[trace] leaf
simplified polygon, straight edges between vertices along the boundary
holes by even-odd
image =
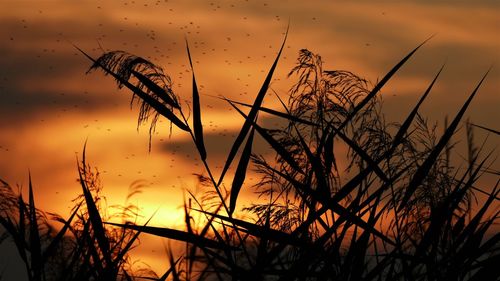
[[[169,276],[172,272],[176,271],[175,267],[176,267],[178,263],[181,259],[183,257],[179,257],[176,261],[172,263],[172,258],[170,254],[169,257],[171,263],[169,269],[158,279],[156,280],[161,281],[166,281]]]
[[[443,65],[435,76],[433,80],[426,90],[424,94],[422,96],[419,101],[412,110],[399,129],[395,136],[392,144],[391,147],[387,153],[387,157],[390,156],[395,149],[402,141],[415,116],[417,115],[419,107],[420,107],[423,102],[430,92],[438,78],[444,67],[444,65]],[[386,157],[381,157],[384,158]]]
[[[330,198],[331,194],[330,187],[327,182],[327,176],[324,172],[320,159],[314,155],[309,148],[309,147],[303,138],[296,126],[294,124],[294,127],[298,136],[303,149],[309,161],[313,168],[314,172],[316,176],[317,184],[316,191],[319,192],[319,196],[326,198]]]
[[[273,74],[278,62],[288,35],[288,27],[286,33],[280,49],[275,60],[268,73],[264,82],[259,91],[252,107],[235,141],[229,153],[220,176],[217,186],[219,186],[223,180],[224,176],[232,162],[243,141],[250,129],[251,123],[255,121],[257,114],[269,87]]]
[[[192,72],[193,90],[192,107],[193,105],[193,123],[194,137],[201,159],[204,160],[206,159],[207,155],[204,143],[203,134],[203,128],[201,120],[200,98],[196,81],[190,52],[188,44],[186,39],[186,46],[190,64]]]
[[[416,190],[418,186],[422,183],[428,173],[436,161],[439,155],[453,135],[460,121],[479,88],[485,79],[489,72],[489,69],[484,75],[476,87],[462,107],[455,117],[454,119],[438,142],[425,160],[423,164],[418,168],[409,184],[403,197],[400,202],[399,209],[400,210],[406,205],[410,198]]]
[[[112,225],[120,227],[139,231],[153,235],[185,242],[191,243],[199,247],[205,247],[209,248],[220,249],[231,248],[231,246],[223,244],[207,238],[191,233],[174,229],[157,227],[145,226],[140,226],[132,224],[123,224],[107,222],[104,224]]]
[[[312,122],[287,113],[282,112],[272,109],[260,106],[258,109],[260,111],[286,119],[308,125],[313,126],[317,126],[319,125]],[[247,107],[252,107],[252,105],[240,102],[231,99],[220,97],[216,97],[226,101],[230,101],[235,104],[241,105]]]
[[[287,163],[299,173],[303,173],[301,169],[293,158],[287,150],[261,127],[253,121],[250,123],[257,131],[271,146]],[[234,109],[235,108],[246,120],[245,122],[249,120],[247,115],[242,112],[242,111],[229,101],[228,101]]]
[[[121,248],[119,252],[115,258],[114,263],[116,267],[120,262],[123,262],[123,259],[132,247],[135,242],[138,238],[141,233],[141,232],[139,229],[134,235],[127,243],[125,246],[126,247]],[[156,211],[151,216],[144,224],[145,227],[151,220],[156,213]]]
[[[229,209],[229,216],[231,216],[234,211],[236,207],[236,203],[238,195],[246,177],[246,173],[251,154],[252,150],[252,146],[254,134],[254,128],[252,128],[248,137],[246,144],[244,148],[238,165],[235,174],[232,185]]]
[[[63,222],[63,226],[52,240],[43,253],[43,260],[45,260],[51,255],[52,255],[58,245],[62,240],[67,230],[71,227],[71,223],[74,218],[76,215],[82,203],[79,203],[74,209],[73,213],[70,215],[69,219]]]
[[[344,134],[339,130],[334,127],[333,125],[329,124],[330,125],[329,127],[333,128],[332,134],[334,135],[338,135],[349,147],[353,149],[360,158],[367,162],[367,166],[369,167],[370,171],[374,171],[377,175],[381,179],[386,182],[389,181],[389,180],[385,174],[378,165],[377,161],[373,160],[366,152],[353,141]]]
[[[359,103],[356,106],[350,114],[346,118],[343,123],[339,126],[337,132],[342,130],[352,119],[371,99],[375,97],[375,96],[380,90],[392,77],[406,62],[422,45],[432,38],[432,36],[423,42],[414,49],[400,61],[383,77],[381,81],[377,83],[370,93]]]
[[[488,131],[497,135],[500,135],[500,131],[499,131],[485,127],[479,125],[473,124],[471,124],[471,125],[482,129]]]
[[[87,185],[85,177],[86,169],[85,157],[86,143],[85,145],[83,151],[82,169],[78,169],[80,183],[82,188],[89,217],[92,227],[96,239],[103,256],[108,266],[112,264],[111,255],[109,247],[110,243],[105,233],[105,231],[101,217],[92,195]]]
[[[32,185],[31,174],[29,174],[29,213],[30,235],[30,242],[31,262],[31,266],[33,273],[33,280],[42,280],[43,263],[41,249],[40,236],[38,226],[36,210],[34,200],[33,189]]]
[[[370,169],[374,171],[383,181],[388,181],[388,179],[384,172],[380,168],[377,162],[370,157],[366,152],[353,141],[340,131],[331,124],[329,123],[328,128],[332,128],[333,130],[327,137],[332,145],[333,147],[333,138],[337,135],[358,154],[361,158],[367,162]],[[313,126],[319,126],[312,122],[302,119],[298,117],[294,116],[287,111],[287,113],[280,112],[275,110],[260,107],[262,108],[258,109],[267,113],[287,119],[291,121],[297,122],[308,125]],[[332,162],[327,162],[335,160],[333,158],[329,158],[325,163],[329,163],[332,164]],[[234,102],[237,104],[240,104],[244,106],[248,106],[250,105],[238,102]],[[280,98],[280,100],[286,110],[286,107]],[[224,100],[233,102],[228,99]]]
[[[223,216],[218,214],[192,208],[192,210],[209,215],[210,216],[229,222],[241,228],[240,230],[244,231],[253,236],[261,238],[265,234],[268,239],[273,241],[287,244],[292,245],[301,246],[305,246],[305,241],[292,235],[288,233],[258,225],[257,224],[230,217]]]

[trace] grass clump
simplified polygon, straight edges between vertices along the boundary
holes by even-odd
[[[120,219],[124,222],[132,220],[137,217],[137,207],[133,205],[119,206],[118,211],[110,215],[109,211],[115,206],[106,207],[105,200],[100,194],[102,188],[99,178],[99,172],[88,165],[84,159],[78,164],[79,182],[82,188],[82,194],[73,200],[73,208],[70,216],[67,220],[56,214],[44,212],[36,208],[30,176],[29,183],[29,199],[26,203],[21,193],[16,194],[10,185],[3,181],[1,183],[2,195],[0,199],[0,224],[3,228],[3,239],[11,238],[14,242],[20,257],[25,266],[28,280],[133,280],[133,272],[137,271],[141,272],[146,276],[156,276],[153,272],[145,268],[133,268],[128,252],[137,245],[137,239],[140,233],[124,228],[110,227],[104,224],[105,220]]]
[[[230,150],[219,177],[215,177],[206,159],[210,152],[205,149],[199,93],[193,68],[192,111],[191,123],[180,98],[172,91],[170,78],[161,68],[146,60],[120,51],[106,53],[95,59],[80,50],[93,63],[90,70],[100,69],[115,79],[119,87],[125,87],[132,91],[132,100],[140,104],[138,123],[151,120],[151,133],[161,115],[174,126],[189,133],[198,151],[207,176],[199,175],[200,182],[212,190],[201,197],[193,196],[184,205],[186,228],[181,230],[134,224],[128,221],[121,223],[107,223],[98,199],[95,178],[83,160],[78,167],[83,194],[76,202],[74,212],[68,221],[58,218],[65,225],[56,237],[70,230],[73,244],[66,252],[75,261],[71,266],[63,265],[66,280],[74,280],[83,271],[87,279],[98,280],[134,279],[127,266],[127,254],[141,232],[187,243],[183,253],[169,252],[167,259],[170,265],[160,277],[148,276],[153,280],[311,280],[482,280],[499,277],[495,266],[500,260],[500,234],[490,232],[498,221],[499,179],[493,187],[480,188],[476,184],[484,172],[498,176],[489,166],[492,153],[481,155],[482,148],[474,145],[473,126],[497,135],[499,131],[466,122],[468,152],[463,169],[451,165],[450,155],[456,150],[452,141],[470,104],[487,75],[482,78],[458,112],[445,127],[442,134],[419,113],[419,108],[431,92],[443,68],[438,71],[418,102],[402,122],[386,123],[379,92],[422,45],[418,46],[402,59],[375,86],[350,71],[325,71],[322,58],[308,50],[301,50],[296,65],[288,75],[296,80],[280,110],[262,107],[281,54],[282,46],[253,103],[248,104],[221,97],[243,117],[243,125]],[[30,204],[18,203],[14,195],[7,205],[6,210],[18,209],[22,219],[2,219],[2,223],[12,236],[33,280],[41,280],[44,270],[43,240],[39,230],[42,216],[37,214],[31,194]],[[261,177],[253,188],[263,199],[239,212],[237,201],[250,167]],[[284,128],[264,128],[258,121],[259,113],[267,113],[286,122]],[[274,151],[275,157],[270,159],[258,154],[253,147],[255,137],[261,137]],[[32,243],[27,248],[22,229],[29,228]],[[235,171],[232,181],[225,177],[232,165]],[[486,197],[476,208],[473,200],[480,195]],[[239,219],[241,213],[251,214],[252,220]],[[348,155],[341,155],[337,148],[348,147]],[[347,161],[347,169],[341,168],[340,161]],[[189,62],[192,57],[187,46]]]

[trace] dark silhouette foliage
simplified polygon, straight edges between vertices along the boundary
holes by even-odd
[[[452,139],[459,128],[467,109],[487,75],[482,78],[458,112],[440,135],[436,126],[419,114],[419,108],[431,92],[443,68],[438,71],[418,102],[402,122],[386,122],[379,91],[425,42],[403,57],[375,86],[352,72],[341,70],[326,70],[322,58],[307,49],[300,50],[296,66],[288,74],[295,82],[289,92],[287,104],[281,100],[282,110],[262,107],[281,54],[282,46],[252,105],[221,97],[243,117],[243,125],[230,150],[219,178],[215,178],[206,160],[211,148],[204,145],[200,99],[193,67],[192,127],[185,116],[190,116],[179,97],[173,92],[171,79],[161,68],[146,60],[120,51],[107,52],[96,59],[80,50],[92,63],[90,70],[100,69],[115,78],[118,86],[132,90],[132,99],[140,104],[138,123],[151,120],[151,132],[161,114],[183,133],[189,133],[199,153],[207,175],[198,174],[199,184],[212,188],[200,196],[189,192],[190,198],[184,205],[186,229],[181,230],[134,224],[132,220],[135,208],[125,207],[122,223],[107,223],[106,209],[100,206],[98,177],[83,160],[78,167],[82,192],[69,219],[53,216],[64,225],[58,233],[54,232],[42,211],[35,208],[31,182],[29,204],[14,194],[7,184],[2,182],[3,195],[0,199],[0,221],[17,246],[31,280],[168,280],[311,280],[482,280],[487,277],[498,278],[497,264],[500,259],[500,234],[492,232],[498,221],[499,180],[492,187],[477,187],[478,179],[485,173],[499,176],[490,166],[492,152],[482,156],[482,148],[474,145],[474,127],[499,135],[497,130],[466,122],[468,152],[462,168],[453,167],[450,156],[456,149]],[[130,269],[128,253],[142,232],[186,243],[185,253],[169,252],[166,259],[170,265],[160,277],[150,273],[141,276]],[[253,188],[262,200],[239,210],[237,200],[242,188]],[[259,121],[260,112],[282,119],[288,124],[282,128],[264,128]],[[274,158],[264,157],[252,146],[256,137],[262,138],[275,153]],[[244,183],[250,168],[258,174],[260,181],[251,187]],[[226,189],[227,173],[238,156],[229,190]],[[474,201],[477,196],[486,196],[477,207]],[[240,213],[248,214],[252,219],[241,219]],[[55,251],[63,258],[53,260]],[[345,155],[339,152],[343,146],[348,151]],[[58,265],[49,269],[48,264]],[[191,54],[187,46],[190,63]]]

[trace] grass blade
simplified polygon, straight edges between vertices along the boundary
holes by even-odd
[[[120,251],[115,258],[114,262],[115,266],[122,262],[125,256],[129,251],[135,242],[138,238],[141,233],[141,232],[139,229],[134,235]],[[154,214],[145,222],[144,226],[145,226],[150,222],[154,215]]]
[[[157,236],[176,240],[191,243],[200,247],[212,248],[217,249],[221,249],[230,248],[230,246],[226,245],[204,237],[191,233],[174,229],[146,226],[140,226],[132,224],[123,224],[107,222],[105,224],[121,227],[123,228],[135,230]]]
[[[170,259],[171,261],[170,268],[157,280],[160,281],[166,281],[170,274],[176,270],[175,268],[181,259],[183,257],[179,257],[176,261],[172,263],[172,260],[174,259]],[[170,255],[169,256],[170,258]]]
[[[288,164],[298,172],[302,173],[301,169],[293,158],[283,146],[270,135],[261,127],[253,121],[250,123],[257,131],[271,146]],[[242,111],[229,101],[228,101],[238,112],[241,115],[248,121],[249,120],[247,115],[242,112]]]
[[[417,114],[419,108],[430,92],[438,78],[444,67],[444,65],[443,65],[435,76],[433,80],[426,90],[425,92],[422,96],[419,101],[408,116],[400,127],[394,138],[392,145],[387,154],[388,157],[402,141],[405,135],[413,120]]]
[[[31,266],[33,273],[33,281],[42,280],[43,263],[41,250],[40,235],[38,227],[37,215],[37,211],[35,207],[31,174],[29,174],[29,214],[30,236],[30,242],[31,262]]]
[[[192,105],[193,107],[193,123],[194,137],[201,159],[204,160],[206,159],[207,155],[204,143],[203,134],[203,128],[201,118],[200,99],[197,85],[191,56],[188,44],[186,39],[186,46],[190,65],[192,73],[193,89]]]
[[[439,155],[451,138],[470,103],[476,94],[479,88],[482,84],[489,72],[489,69],[484,75],[465,103],[457,114],[454,119],[438,142],[423,163],[418,169],[415,173],[401,201],[399,207],[399,211],[406,205],[410,198],[416,190],[418,186],[422,183],[428,173],[436,161]]]
[[[236,207],[236,203],[238,195],[246,177],[246,173],[251,154],[252,150],[252,146],[254,135],[254,128],[252,128],[249,134],[246,144],[244,148],[239,162],[235,174],[232,185],[231,192],[229,210],[229,216],[231,216],[234,211]]]
[[[276,116],[292,121],[312,126],[318,126],[318,125],[312,122],[287,113],[282,112],[272,109],[260,106],[258,109],[260,111]],[[243,105],[241,106],[248,107],[252,107],[252,105],[245,103],[226,98],[218,97],[217,98],[232,102],[234,104]]]
[[[62,240],[62,239],[67,231],[71,226],[71,223],[76,215],[81,205],[81,203],[76,206],[74,211],[73,212],[70,216],[68,220],[65,221],[63,226],[61,229],[52,240],[43,253],[43,257],[42,255],[43,260],[45,260],[51,255],[52,255],[58,245]]]
[[[431,36],[415,48],[407,55],[392,68],[376,85],[364,99],[358,104],[356,106],[350,114],[346,118],[343,123],[339,126],[338,131],[341,131],[352,119],[371,99],[375,97],[375,96],[381,89],[393,76],[406,62],[419,48],[432,38]]]
[[[104,258],[104,259],[109,267],[112,263],[111,255],[109,246],[110,242],[107,237],[105,231],[101,217],[92,195],[86,183],[85,175],[86,169],[85,156],[83,156],[82,167],[81,169],[78,169],[79,175],[80,184],[82,188],[89,217],[90,222],[98,244]],[[83,151],[83,155],[85,155],[86,146],[85,144]]]
[[[195,209],[191,209],[193,210],[231,223],[237,226],[242,228],[242,230],[248,233],[253,236],[258,237],[262,237],[263,234],[266,233],[268,239],[273,241],[287,244],[292,245],[300,246],[304,246],[305,242],[301,239],[295,237],[288,233],[273,229],[264,227],[256,224],[238,219],[217,214],[201,210]]]
[[[485,127],[479,125],[473,124],[471,124],[471,125],[482,129],[488,131],[497,135],[500,135],[500,131],[499,131]]]
[[[288,35],[288,27],[286,33],[280,49],[275,60],[268,73],[264,82],[259,91],[252,107],[236,139],[231,149],[220,176],[217,186],[219,186],[223,180],[224,176],[232,162],[243,141],[250,129],[251,123],[255,121],[260,107],[271,82],[272,77],[278,62]]]

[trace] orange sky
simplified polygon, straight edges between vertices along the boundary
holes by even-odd
[[[183,224],[182,213],[178,211],[183,201],[182,188],[193,188],[196,179],[191,174],[203,172],[201,163],[196,162],[188,136],[175,131],[169,140],[167,122],[159,123],[158,134],[153,137],[152,152],[148,153],[148,125],[136,130],[136,110],[129,110],[129,91],[117,90],[112,79],[97,72],[85,75],[90,63],[72,47],[71,42],[96,57],[101,53],[100,46],[106,50],[120,49],[145,57],[162,66],[175,82],[174,91],[182,98],[190,99],[190,77],[184,39],[188,39],[200,88],[209,162],[213,167],[220,166],[242,121],[227,105],[207,95],[221,95],[251,103],[279,49],[288,21],[290,25],[289,36],[272,85],[273,89],[285,97],[291,81],[285,77],[302,47],[322,55],[326,69],[343,69],[352,71],[374,82],[384,74],[409,51],[431,35],[436,36],[422,48],[387,86],[383,93],[386,112],[391,121],[400,121],[416,101],[441,65],[446,62],[445,72],[421,111],[437,121],[455,113],[487,69],[494,66],[479,94],[470,107],[467,115],[476,123],[499,130],[500,72],[498,65],[500,50],[500,5],[495,1],[455,1],[451,4],[436,4],[429,1],[409,1],[405,3],[362,1],[339,3],[332,1],[242,1],[194,1],[18,1],[0,0],[0,177],[13,185],[27,186],[28,168],[32,174],[38,206],[45,210],[66,215],[71,206],[70,202],[80,191],[77,181],[75,155],[80,154],[84,143],[88,138],[87,159],[101,171],[105,195],[110,205],[124,202],[130,183],[142,179],[149,185],[135,199],[146,217],[159,208],[158,214],[152,224],[174,226]],[[277,100],[269,96],[264,104],[271,107],[276,106]],[[498,137],[490,137],[490,148],[499,145]],[[486,135],[477,131],[480,141]]]

